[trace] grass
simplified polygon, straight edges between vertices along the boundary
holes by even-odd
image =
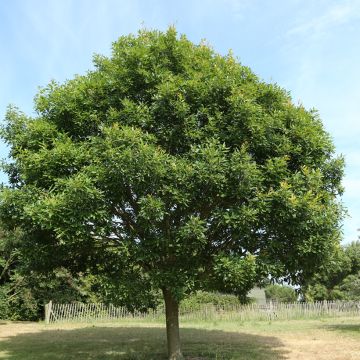
[[[350,334],[349,335],[358,337],[360,341],[360,324],[347,324],[341,323],[343,324],[337,324],[329,325],[327,329],[332,330],[346,334]]]
[[[273,322],[232,322],[226,321],[210,322],[183,322],[181,332],[183,352],[187,360],[245,360],[318,359],[360,360],[360,319],[343,318],[338,319],[277,321]],[[116,360],[166,360],[165,330],[163,324],[150,323],[143,321],[123,321],[115,323],[86,325],[82,324],[46,325],[39,323],[10,323],[0,322],[0,359],[20,360]],[[329,357],[326,351],[330,351],[333,356]]]

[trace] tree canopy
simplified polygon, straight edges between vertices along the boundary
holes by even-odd
[[[102,274],[112,289],[127,288],[146,294],[157,288],[163,290],[167,311],[169,359],[181,358],[176,332],[178,303],[185,293],[198,289],[215,289],[243,296],[260,279],[267,275],[299,283],[310,276],[316,268],[332,251],[339,238],[339,222],[343,213],[338,197],[342,190],[343,159],[335,155],[334,146],[316,111],[292,103],[289,93],[277,85],[265,83],[230,54],[221,56],[205,43],[193,44],[184,36],[178,36],[174,27],[165,32],[143,30],[136,35],[123,36],[113,43],[111,57],[94,56],[94,70],[61,84],[54,81],[39,91],[35,99],[36,117],[29,117],[15,108],[9,108],[1,135],[9,145],[11,159],[5,167],[10,183],[1,193],[0,218],[9,227],[20,227],[24,233],[24,252],[37,269],[46,269],[63,266],[73,271],[90,270]]]
[[[24,234],[18,228],[11,231],[0,230],[0,319],[23,320],[38,320],[42,317],[44,310],[44,304],[52,299],[58,302],[67,302],[80,301],[85,302],[96,301],[100,298],[104,297],[100,280],[92,274],[83,273],[77,274],[72,274],[68,269],[64,268],[49,269],[45,272],[35,272],[30,262],[23,255],[24,248],[23,239]]]
[[[295,290],[291,287],[284,285],[274,284],[270,284],[272,285],[268,285],[265,289],[265,295],[267,300],[275,301],[281,303],[292,303],[296,302],[298,297]]]
[[[351,300],[356,301],[360,300],[360,241],[354,241],[352,243],[339,247],[329,259],[321,266],[319,270],[307,283],[304,287],[304,293],[306,301],[339,300]]]

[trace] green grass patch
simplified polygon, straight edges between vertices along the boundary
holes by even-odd
[[[37,333],[20,334],[1,343],[2,352],[0,358],[18,360],[50,360],[92,359],[103,360],[107,359],[136,360],[166,360],[166,354],[165,329],[157,327],[94,327],[66,330],[48,330]],[[181,331],[184,354],[189,358],[214,359],[264,359],[265,354],[267,359],[281,359],[281,344],[276,338],[218,330],[209,330],[186,328]]]
[[[0,340],[0,359],[19,360],[130,360],[166,360],[166,334],[163,324],[150,323],[138,320],[106,324],[87,325],[81,324],[54,325],[34,324],[32,328],[27,328],[26,333],[21,333],[21,324],[1,324],[0,331],[9,326],[14,326],[14,331]],[[323,320],[298,320],[283,322],[210,322],[182,323],[181,334],[183,352],[187,360],[263,360],[277,360],[286,359],[289,352],[282,340],[285,335],[297,333],[301,339],[302,334],[307,334],[311,331],[333,334],[333,332],[345,333],[352,337],[358,337],[360,333],[360,319],[325,319]]]

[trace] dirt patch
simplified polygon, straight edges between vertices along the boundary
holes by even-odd
[[[34,333],[42,331],[44,329],[44,325],[34,322],[1,322],[0,324],[5,326],[0,326],[0,340],[3,340],[12,336],[15,336],[19,334],[30,333]]]
[[[286,348],[289,352],[286,356],[287,359],[292,360],[360,360],[360,341],[356,339],[334,333],[330,333],[327,331],[312,331],[307,334],[301,334],[291,335],[281,336],[281,339]]]

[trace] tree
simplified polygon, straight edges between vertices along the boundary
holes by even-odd
[[[331,252],[339,240],[339,223],[343,211],[337,197],[342,191],[340,183],[343,172],[343,160],[334,156],[334,147],[316,112],[293,104],[288,93],[275,84],[265,84],[231,55],[220,56],[205,44],[195,45],[170,27],[166,33],[143,30],[136,36],[124,36],[113,44],[111,57],[94,56],[95,69],[62,84],[52,82],[39,92],[35,100],[36,117],[30,118],[13,107],[9,109],[2,135],[10,147],[11,160],[6,166],[10,185],[2,191],[0,217],[9,227],[20,226],[26,233],[26,256],[33,261],[34,268],[45,269],[61,266],[77,271],[84,269],[101,274],[113,288],[137,286],[137,292],[148,295],[155,289],[161,289],[165,303],[169,359],[182,359],[179,337],[178,306],[184,295],[198,289],[218,290],[245,296],[255,283],[269,274],[274,278],[284,278],[300,284]]]
[[[39,273],[32,270],[31,266],[22,255],[23,233],[18,228],[11,231],[0,230],[0,319],[25,320],[38,320],[42,316],[44,308],[44,304],[50,300],[58,302],[83,301],[93,301],[102,295],[101,288],[99,280],[90,274],[77,274],[74,277],[67,269],[61,268],[51,269],[46,273]]]
[[[305,299],[309,301],[336,300],[358,300],[360,291],[359,287],[360,267],[360,241],[355,241],[349,244],[339,247],[326,262],[322,265],[317,273],[309,280],[305,286]]]
[[[265,288],[265,295],[267,300],[271,300],[282,303],[292,303],[297,301],[297,295],[295,291],[292,287],[279,285],[277,284],[272,284],[274,285],[270,285]]]
[[[340,284],[339,286],[339,290],[343,295],[344,293],[343,298],[347,300],[358,301],[360,301],[360,271],[356,272],[358,273],[351,274],[346,277]]]
[[[349,260],[350,264],[350,268],[349,273],[354,274],[355,274],[360,271],[360,240],[358,240],[352,242],[344,247],[344,250],[345,254]]]

